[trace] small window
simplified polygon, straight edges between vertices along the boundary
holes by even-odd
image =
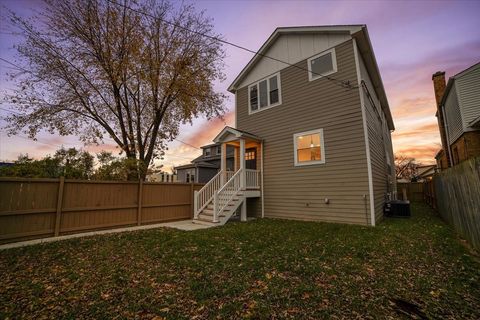
[[[253,150],[251,151],[249,151],[245,153],[245,160],[255,160],[255,153],[257,153]]]
[[[210,148],[205,148],[204,151],[204,156],[210,156],[211,155],[211,151]]]
[[[323,133],[323,129],[319,129],[310,131],[296,134],[294,134],[294,160],[295,166],[309,165],[316,164],[321,164],[325,163],[324,138]]]
[[[250,87],[250,109],[251,111],[255,111],[258,110],[258,91],[256,83],[254,86]]]
[[[216,149],[216,154],[219,155],[221,154],[221,146],[217,146]]]
[[[318,79],[329,75],[333,73],[337,72],[337,67],[335,49],[332,49],[308,59],[308,67],[309,79],[310,81]]]
[[[275,75],[267,78],[260,81],[249,86],[249,113],[253,113],[265,109],[281,104],[280,76],[278,73]]]

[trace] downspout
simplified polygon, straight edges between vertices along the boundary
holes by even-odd
[[[447,147],[448,149],[450,161],[451,166],[453,167],[454,164],[452,156],[452,152],[451,148],[450,137],[449,128],[446,116],[446,113],[442,112],[444,111],[444,105],[440,105],[440,110],[443,114],[444,125],[446,132]]]

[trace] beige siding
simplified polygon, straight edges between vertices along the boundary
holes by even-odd
[[[283,104],[248,116],[247,88],[237,90],[236,105],[237,128],[258,135],[264,139],[264,203],[266,217],[287,218],[365,224],[370,224],[369,195],[365,142],[359,93],[358,89],[345,89],[326,79],[309,81],[307,72],[294,67],[289,67],[281,70],[282,103]],[[326,164],[294,167],[294,157],[293,134],[318,128],[323,128],[324,133]],[[353,85],[357,85],[357,77],[352,40],[336,46],[338,72],[331,76],[340,79],[350,80]],[[308,68],[305,60],[297,64],[303,68]],[[325,204],[324,198],[330,199],[330,204]]]
[[[377,96],[366,68],[361,56],[359,55],[360,78],[365,82],[371,97],[369,98],[365,90],[361,88],[365,108],[369,147],[372,170],[372,177],[374,200],[375,220],[378,221],[383,217],[383,207],[388,193],[393,191],[394,173],[393,154],[390,133],[383,110],[382,110],[380,101]],[[386,164],[390,163],[390,167]]]

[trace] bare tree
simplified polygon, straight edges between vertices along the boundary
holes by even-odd
[[[399,179],[406,179],[410,181],[416,178],[417,174],[417,169],[420,164],[416,163],[415,159],[401,154],[395,154],[395,166],[396,178]]]
[[[18,87],[14,93],[6,96],[5,103],[16,105],[17,114],[7,117],[9,135],[25,131],[32,139],[42,130],[63,135],[75,134],[86,144],[98,143],[110,138],[118,145],[128,158],[138,161],[139,166],[149,166],[155,158],[161,158],[168,142],[178,136],[180,124],[191,122],[194,117],[202,114],[208,118],[224,116],[223,95],[214,91],[212,82],[224,79],[223,68],[224,50],[219,42],[203,36],[220,37],[214,33],[211,21],[188,4],[176,8],[167,1],[148,0],[139,4],[136,0],[125,0],[118,3],[112,0],[45,0],[45,10],[37,19],[36,25],[9,11],[11,24],[24,36],[24,42],[16,47],[21,65],[21,70],[13,75]],[[131,178],[144,178],[143,170],[138,170]]]

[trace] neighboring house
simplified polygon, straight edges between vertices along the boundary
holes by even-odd
[[[221,144],[211,144],[202,147],[202,155],[193,160],[190,164],[175,167],[179,182],[185,182],[206,183],[212,179],[218,172],[221,162]],[[227,146],[227,166],[228,170],[233,170],[234,156],[235,151],[233,146]]]
[[[474,65],[450,78],[446,85],[445,76],[445,72],[437,72],[432,77],[437,105],[437,116],[442,144],[442,148],[436,155],[437,164],[438,168],[443,169],[456,165],[463,161],[480,155],[480,62]]]
[[[394,162],[390,132],[394,126],[383,85],[365,24],[344,26],[295,27],[277,28],[229,87],[229,91],[235,95],[236,107],[236,128],[225,127],[213,141],[222,146],[221,171],[195,195],[195,219],[200,223],[224,223],[239,208],[242,221],[251,216],[373,225],[382,218],[385,200],[396,197]],[[225,151],[228,144],[237,150],[234,164],[235,172],[229,172],[226,167]]]
[[[15,163],[13,162],[0,162],[0,168],[6,167],[10,167],[15,165]]]
[[[152,182],[169,182],[173,183],[174,182],[178,182],[177,175],[175,174],[171,174],[164,172],[159,172],[161,173],[156,173],[148,175],[147,177],[147,181]]]
[[[433,175],[435,174],[437,169],[437,165],[423,165],[417,167],[417,171],[416,178],[417,182],[424,182],[432,179]]]

